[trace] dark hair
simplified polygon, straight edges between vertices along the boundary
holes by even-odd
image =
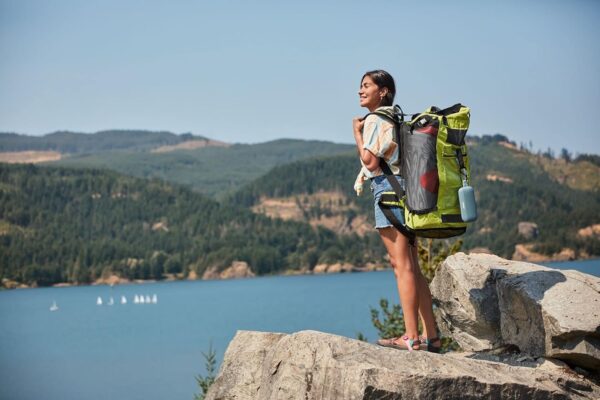
[[[361,80],[361,84],[365,77],[365,76],[369,76],[373,81],[380,89],[384,88],[384,87],[388,89],[388,92],[386,96],[382,98],[380,106],[392,106],[396,92],[394,79],[389,73],[383,70],[372,70],[374,71],[369,71],[364,74]]]

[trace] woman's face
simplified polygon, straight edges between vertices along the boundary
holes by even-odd
[[[387,93],[387,88],[380,89],[373,81],[371,77],[367,75],[363,79],[361,83],[360,89],[358,93],[359,95],[360,106],[367,108],[371,111],[375,110],[380,104],[382,99]]]

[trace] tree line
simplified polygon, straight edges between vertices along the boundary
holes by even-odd
[[[382,260],[384,252],[376,237],[360,238],[356,235],[340,236],[325,228],[313,228],[308,223],[278,220],[255,214],[246,208],[217,202],[183,187],[156,180],[146,180],[124,176],[110,171],[91,169],[77,169],[1,164],[0,172],[0,277],[29,284],[48,285],[60,282],[89,283],[108,273],[114,273],[129,279],[161,279],[167,274],[180,274],[184,276],[193,271],[200,275],[209,267],[225,268],[235,260],[246,261],[257,275],[270,274],[289,269],[312,268],[320,262],[348,262],[358,265],[375,260]]]
[[[479,214],[478,220],[470,226],[464,237],[464,248],[485,247],[497,254],[510,259],[517,243],[530,243],[517,234],[518,222],[529,221],[538,223],[540,236],[531,242],[535,250],[547,255],[555,253],[566,247],[574,248],[578,255],[600,255],[600,241],[596,238],[582,238],[577,236],[577,230],[600,221],[600,197],[597,192],[572,189],[555,181],[535,162],[533,154],[511,150],[497,143],[510,141],[502,135],[471,137],[470,155],[472,183],[476,191]],[[250,183],[229,197],[228,201],[249,207],[257,203],[262,196],[281,197],[314,193],[320,190],[335,190],[343,192],[348,202],[356,206],[357,211],[351,210],[346,211],[347,217],[352,218],[359,214],[366,215],[372,223],[373,205],[367,182],[362,196],[357,197],[353,189],[353,182],[360,166],[356,153],[300,161],[283,166]],[[498,174],[512,181],[508,182],[488,180],[489,174]]]

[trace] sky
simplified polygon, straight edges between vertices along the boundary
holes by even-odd
[[[557,153],[564,147],[575,153],[600,153],[600,133],[594,118],[600,111],[600,2],[592,0],[554,1],[407,1],[248,1],[0,0],[0,131],[40,136],[60,129],[88,133],[109,129],[167,130],[176,133],[188,132],[228,142],[253,143],[283,138],[314,139],[353,144],[352,118],[368,112],[359,106],[357,92],[362,74],[371,69],[385,69],[393,75],[397,86],[396,102],[408,113],[417,113],[432,105],[444,107],[460,102],[471,108],[471,135],[502,133],[517,143],[532,144],[534,150],[551,148]]]

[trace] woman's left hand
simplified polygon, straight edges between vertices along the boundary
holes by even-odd
[[[355,134],[361,134],[363,129],[364,123],[364,119],[361,117],[357,117],[353,119],[353,129]]]

